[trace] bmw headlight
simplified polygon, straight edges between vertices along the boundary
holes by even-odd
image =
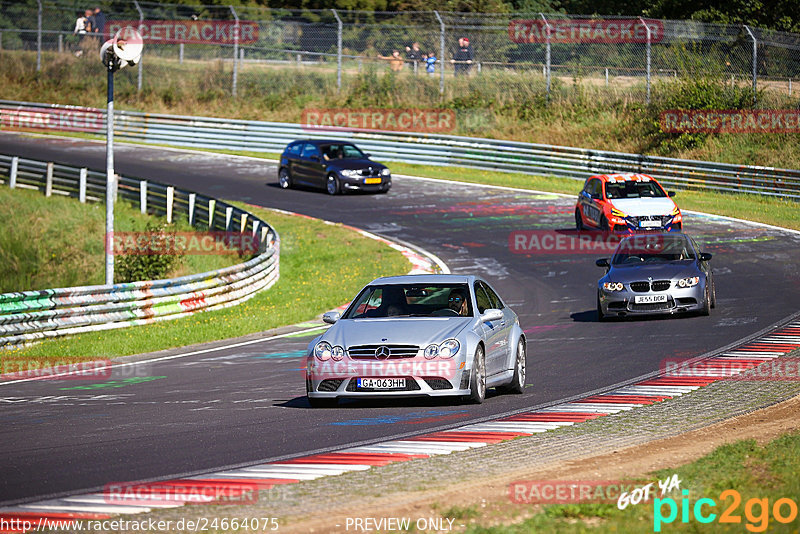
[[[332,359],[336,361],[340,361],[343,359],[344,355],[344,349],[340,346],[334,346],[331,351],[331,355]]]
[[[432,359],[436,357],[439,353],[439,346],[432,344],[425,348],[424,355],[426,359]]]
[[[607,291],[622,291],[624,288],[623,284],[618,282],[607,282],[603,283],[603,289]]]
[[[382,168],[381,175],[384,176],[388,176],[390,175],[390,171],[388,168],[384,168],[383,170]]]
[[[687,288],[692,287],[698,284],[700,279],[699,277],[690,277],[688,278],[680,279],[676,285],[680,288]]]
[[[317,358],[321,361],[326,361],[332,357],[332,347],[328,342],[324,341],[320,341],[314,348],[314,353]]]
[[[460,343],[455,339],[448,339],[440,344],[438,348],[439,356],[443,358],[450,358],[457,354],[460,348]]]
[[[340,175],[351,178],[355,178],[359,177],[360,173],[361,172],[357,170],[345,169],[340,171]]]

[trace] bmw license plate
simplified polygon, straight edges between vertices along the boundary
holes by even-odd
[[[357,378],[357,388],[364,388],[385,390],[394,389],[402,389],[406,387],[406,378]]]
[[[661,223],[660,221],[650,220],[644,220],[639,223],[640,228],[659,228],[661,227]]]
[[[634,303],[639,304],[660,303],[668,301],[667,295],[662,294],[660,295],[636,295],[634,298]]]
[[[381,178],[375,177],[377,178],[366,178],[365,180],[365,184],[377,184],[381,183]]]

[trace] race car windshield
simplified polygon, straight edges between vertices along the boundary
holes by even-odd
[[[326,160],[343,159],[362,159],[366,157],[362,151],[352,144],[345,144],[333,144],[320,146],[323,156]]]
[[[346,312],[343,319],[382,318],[455,317],[473,317],[468,285],[461,284],[411,285],[387,284],[368,286],[358,295]]]
[[[625,181],[624,182],[606,183],[606,195],[608,199],[646,198],[661,198],[667,196],[663,190],[654,182],[647,182]]]
[[[612,265],[633,265],[645,263],[663,263],[668,262],[694,260],[695,255],[687,239],[682,236],[667,236],[663,235],[647,236],[643,235],[628,238],[622,241],[618,247],[612,260]]]

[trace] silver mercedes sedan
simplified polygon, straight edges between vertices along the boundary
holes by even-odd
[[[526,367],[526,341],[517,316],[485,281],[473,276],[449,275],[409,275],[376,279],[361,290],[343,314],[328,312],[322,318],[333,326],[309,344],[306,364],[306,389],[311,407],[333,406],[341,398],[431,396],[459,396],[476,403],[483,402],[488,387],[496,387],[506,392],[521,393],[525,385]]]
[[[709,263],[713,255],[701,251],[696,242],[684,233],[659,233],[655,234],[638,234],[623,239],[619,244],[610,262],[606,259],[597,260],[596,265],[606,268],[606,274],[598,281],[597,296],[597,311],[599,320],[638,314],[671,314],[681,312],[697,312],[707,316],[717,303],[712,269]]]

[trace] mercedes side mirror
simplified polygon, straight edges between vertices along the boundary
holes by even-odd
[[[340,312],[336,311],[331,311],[323,314],[322,318],[323,322],[330,324],[335,324],[341,317]]]
[[[485,310],[481,317],[482,322],[490,322],[501,321],[504,317],[502,311],[498,309],[494,309],[490,308]]]

